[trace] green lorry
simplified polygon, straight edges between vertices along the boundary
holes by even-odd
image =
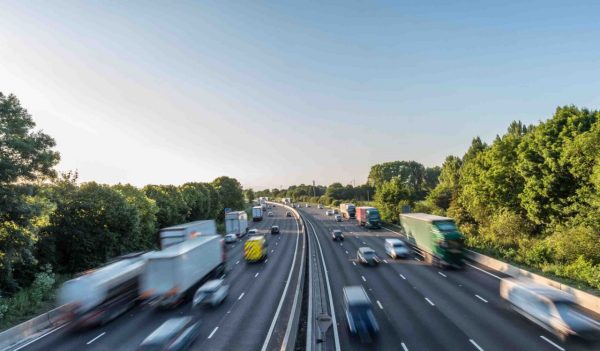
[[[408,213],[406,214],[400,214],[400,222],[408,242],[413,248],[416,251],[423,256],[426,262],[431,263],[437,266],[461,268],[464,267],[464,237],[458,230],[453,219],[446,217],[422,213]]]

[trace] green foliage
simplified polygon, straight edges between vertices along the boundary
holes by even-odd
[[[244,199],[242,187],[240,183],[236,179],[224,176],[217,178],[211,183],[218,192],[222,207],[219,211],[217,218],[222,220],[224,217],[224,208],[230,208],[233,210],[240,210],[244,208]]]
[[[159,209],[156,215],[158,227],[159,229],[186,222],[189,215],[189,209],[178,187],[171,185],[148,185],[143,188],[143,190],[146,196],[151,199],[154,200]]]
[[[113,189],[120,193],[128,204],[136,209],[137,214],[134,218],[137,222],[134,227],[133,240],[130,247],[131,250],[145,250],[154,247],[158,241],[157,232],[157,214],[159,209],[155,201],[151,199],[141,190],[129,184],[113,186]]]

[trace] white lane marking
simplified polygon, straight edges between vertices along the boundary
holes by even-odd
[[[445,278],[447,277],[444,273],[440,272],[437,273]]]
[[[474,340],[470,339],[469,340],[471,343],[472,344],[480,351],[484,351]]]
[[[215,327],[208,337],[208,339],[211,339],[215,333],[216,333],[219,328],[218,326],[216,327]]]
[[[343,243],[340,243],[340,246],[343,246]]]
[[[254,277],[256,278],[259,274],[259,272],[257,272]]]
[[[268,258],[266,259],[265,259],[264,263],[267,263],[268,262]]]
[[[240,263],[239,259],[236,263],[236,265]]]
[[[388,262],[388,261],[384,259],[383,262],[387,264]]]
[[[366,278],[363,276],[361,276],[362,280],[365,282],[366,282]]]
[[[480,296],[476,294],[475,296],[482,301],[486,303],[488,303],[488,301]]]
[[[469,266],[478,270],[495,278],[499,280],[503,279],[502,278],[496,275],[486,271],[480,268],[475,266],[468,263],[465,263]]]
[[[86,345],[89,345],[96,341],[98,339],[106,334],[106,332],[104,332],[94,338],[87,342]]]
[[[419,258],[415,257],[414,259],[417,261],[421,261]]]
[[[346,249],[345,253],[348,254],[349,253]]]
[[[558,349],[562,351],[566,350],[565,349],[555,343],[544,336],[540,336],[540,338],[541,338]]]
[[[366,242],[363,241],[362,244],[365,245],[366,245]]]
[[[24,348],[41,339],[57,331],[70,324],[71,323],[66,323],[61,326],[51,330],[48,332],[28,342],[13,350],[14,351],[18,351]]]
[[[427,300],[427,301],[431,306],[435,306],[435,305],[431,300],[426,297],[425,296],[425,300]]]
[[[401,345],[404,351],[408,351],[408,349],[404,343],[401,343]]]
[[[240,300],[244,297],[245,293],[246,292],[242,292],[240,296],[239,295],[238,300]]]
[[[352,262],[354,266],[356,266],[356,262],[352,261],[354,262]]]
[[[379,300],[377,300],[377,305],[378,303],[379,308],[383,310],[383,307]]]
[[[401,274],[400,273],[400,277],[405,280],[407,279]]]
[[[278,242],[276,242],[276,247],[278,244]]]

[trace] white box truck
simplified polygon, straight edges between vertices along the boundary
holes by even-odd
[[[217,235],[216,224],[214,220],[201,220],[178,225],[161,229],[159,234],[160,236],[161,249],[164,249],[181,242],[201,236],[212,235]]]
[[[262,221],[263,217],[263,211],[262,206],[254,206],[252,209],[252,217],[254,222],[258,221]]]
[[[226,234],[234,234],[238,237],[242,237],[247,233],[248,229],[248,217],[246,211],[237,211],[233,212],[225,213],[225,222]]]
[[[193,240],[188,240],[159,251],[155,251],[145,254],[146,262],[146,267],[141,279],[141,297],[157,303],[161,306],[174,306],[192,295],[197,287],[207,280],[221,276],[225,267],[225,257],[221,235],[201,236]]]

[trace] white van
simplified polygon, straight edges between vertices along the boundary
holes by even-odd
[[[387,255],[394,259],[399,257],[406,258],[410,255],[410,251],[407,246],[402,240],[394,238],[386,239],[384,245],[385,251]]]

